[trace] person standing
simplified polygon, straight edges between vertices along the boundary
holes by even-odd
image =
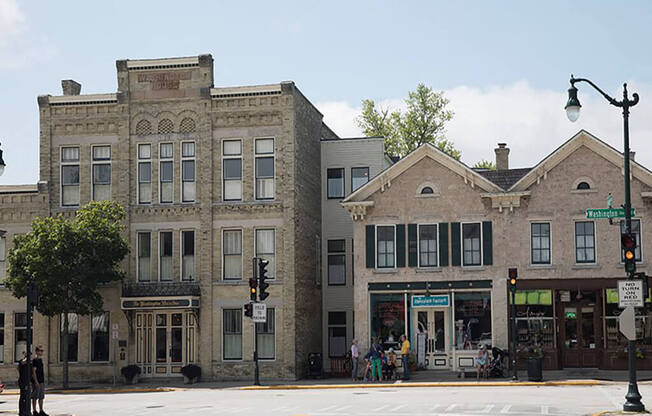
[[[401,343],[401,357],[403,369],[403,380],[409,380],[410,376],[409,371],[409,361],[410,343],[408,339],[407,339],[405,335],[401,335],[400,339]]]
[[[377,373],[377,380],[382,382],[381,363],[381,349],[378,343],[378,338],[373,338],[371,347],[368,354],[370,358],[371,364],[371,373],[370,380],[373,380]]]
[[[27,353],[23,353],[23,358],[19,361],[18,366],[18,372],[19,376],[18,381],[18,385],[20,390],[19,403],[19,416],[30,416],[30,398],[28,392],[30,380],[31,378],[29,373],[28,360],[28,356],[29,352],[25,352]]]
[[[352,342],[351,347],[352,372],[352,380],[355,381],[358,379],[358,368],[359,350],[357,344],[357,340],[354,339]]]
[[[38,346],[35,350],[36,357],[33,360],[33,375],[32,402],[33,416],[48,416],[43,409],[43,405],[45,394],[44,368],[42,359],[43,351],[42,346]],[[41,412],[36,412],[37,406],[37,400]]]

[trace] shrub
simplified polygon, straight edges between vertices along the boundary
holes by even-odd
[[[199,379],[201,375],[201,368],[198,366],[194,364],[190,364],[183,367],[182,366],[181,372],[184,376],[190,379]]]
[[[139,366],[131,364],[121,368],[121,374],[128,380],[130,380],[141,373],[141,370]]]

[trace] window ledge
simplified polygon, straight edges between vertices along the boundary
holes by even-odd
[[[531,264],[527,266],[527,270],[536,270],[540,269],[549,270],[556,270],[557,266],[553,264]]]
[[[462,266],[462,271],[464,272],[468,272],[485,271],[485,267],[483,266]]]
[[[213,282],[214,285],[223,286],[233,286],[248,285],[249,281],[249,279],[243,279],[241,280],[221,280]],[[276,285],[281,284],[284,282],[282,280],[278,279],[268,279],[270,278],[266,279],[266,283],[270,284],[271,285]],[[195,282],[197,281],[192,281]]]
[[[393,274],[397,273],[397,269],[395,268],[375,268],[373,271],[374,274]]]
[[[438,266],[436,267],[420,267],[416,268],[416,272],[419,273],[441,272],[442,272],[442,268]]]
[[[599,191],[596,189],[590,188],[592,189],[584,189],[580,190],[576,189],[571,190],[570,193],[575,194],[584,194],[595,193]]]
[[[599,269],[601,268],[600,264],[596,263],[582,264],[577,264],[577,263],[572,266],[572,269],[576,270],[585,269]]]
[[[262,205],[280,205],[282,201],[274,199],[268,200],[261,200],[239,201],[225,201],[215,202],[211,205],[216,206],[239,206]]]

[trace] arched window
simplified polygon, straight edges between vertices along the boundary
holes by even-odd
[[[420,193],[423,195],[428,194],[434,194],[434,190],[430,186],[427,186],[423,187]]]
[[[174,128],[174,126],[171,120],[167,119],[163,119],[159,122],[158,127],[158,133],[161,134],[165,134],[172,133]]]
[[[152,127],[150,122],[147,120],[141,120],[137,123],[136,128],[136,134],[141,135],[147,134],[151,134]]]
[[[589,190],[590,188],[589,182],[583,181],[579,183],[578,184],[576,189],[579,190]]]
[[[185,118],[181,121],[180,125],[179,130],[180,133],[190,133],[195,131],[195,121],[191,118]]]

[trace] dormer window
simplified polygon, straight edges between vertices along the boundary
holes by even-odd
[[[420,193],[423,195],[430,194],[434,194],[434,190],[430,187],[428,186],[424,186],[426,187],[423,187]]]
[[[583,181],[578,184],[576,189],[579,190],[589,190],[590,188],[589,182]]]

